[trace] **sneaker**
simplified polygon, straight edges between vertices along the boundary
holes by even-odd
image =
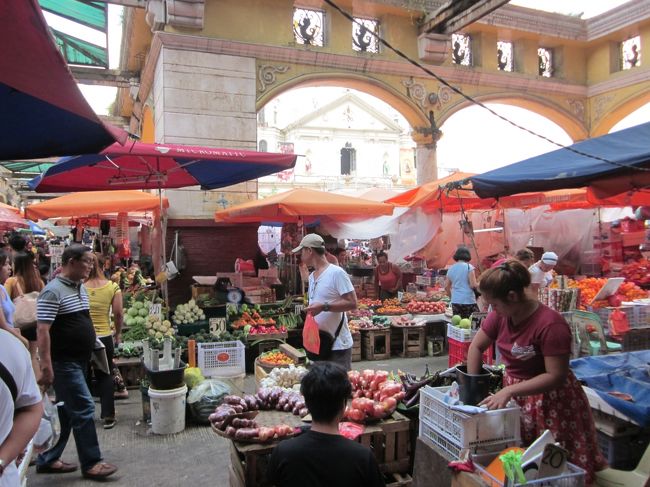
[[[103,421],[103,428],[106,430],[111,429],[115,426],[117,421],[116,420],[115,418],[104,418]]]

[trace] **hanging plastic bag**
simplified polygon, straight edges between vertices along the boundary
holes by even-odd
[[[60,434],[60,424],[59,420],[58,409],[64,403],[54,403],[50,398],[48,394],[44,392],[43,397],[43,415],[38,429],[33,439],[35,452],[42,453],[51,449],[58,441]]]
[[[320,351],[320,337],[318,325],[315,319],[311,314],[307,314],[304,325],[303,330],[303,345],[306,350],[314,354],[318,355]]]

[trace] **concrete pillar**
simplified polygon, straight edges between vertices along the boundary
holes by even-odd
[[[155,136],[156,142],[224,148],[256,150],[257,128],[255,101],[256,91],[255,58],[209,53],[196,50],[186,50],[163,44],[156,64],[153,86],[153,97]],[[252,181],[208,192],[198,188],[164,191],[170,202],[168,213],[169,218],[192,219],[213,219],[215,210],[257,198],[257,181]]]
[[[418,128],[412,133],[412,137],[416,145],[415,153],[416,157],[417,175],[417,184],[421,185],[434,180],[438,179],[437,160],[437,142],[442,135],[442,132],[436,128],[435,123],[432,118],[432,127]]]

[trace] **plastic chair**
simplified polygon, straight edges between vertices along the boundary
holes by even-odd
[[[634,470],[630,471],[626,471],[609,468],[603,470],[595,473],[596,479],[596,485],[603,487],[644,487],[650,480],[650,444],[646,449],[643,456]]]
[[[605,336],[599,316],[595,313],[583,311],[574,311],[572,318],[573,325],[577,328],[578,337],[580,341],[580,345],[581,355],[603,355],[612,352],[618,352],[622,351],[622,345],[618,343],[607,341]],[[594,340],[591,337],[591,333],[587,328],[592,326],[598,338]]]

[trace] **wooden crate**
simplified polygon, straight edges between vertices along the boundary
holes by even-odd
[[[361,361],[361,355],[362,357],[361,348],[361,335],[358,331],[352,333],[353,342],[352,353],[352,362],[356,362]]]
[[[242,444],[231,441],[231,464],[229,470],[230,487],[270,487],[271,485],[266,479],[266,472],[269,459],[275,445]]]
[[[393,355],[405,358],[422,357],[426,355],[426,326],[405,326],[401,327],[393,326],[391,329],[391,351]]]
[[[412,484],[413,479],[412,479],[411,475],[407,474],[394,473],[386,474],[385,487],[410,487]]]
[[[391,418],[386,419],[374,425],[366,425],[364,432],[358,437],[356,441],[372,449],[380,468],[383,473],[405,473],[409,471],[410,465],[410,453],[411,449],[410,434],[410,420],[398,412],[394,412]]]
[[[362,330],[361,335],[362,357],[366,360],[384,360],[390,358],[391,336],[390,328],[379,330]]]
[[[131,358],[116,358],[114,361],[118,368],[128,389],[135,389],[139,387],[141,380],[145,378],[145,371],[140,358],[133,357]]]

